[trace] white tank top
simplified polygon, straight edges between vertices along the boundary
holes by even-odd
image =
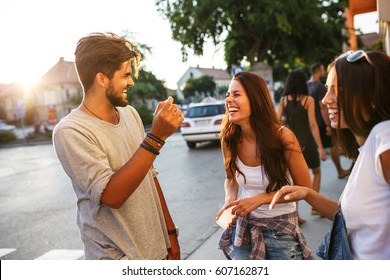
[[[247,166],[241,162],[241,161],[237,156],[237,165],[240,171],[245,175],[246,181],[242,175],[238,172],[236,172],[236,179],[240,187],[241,191],[240,197],[244,198],[253,196],[261,193],[265,193],[269,182],[268,178],[265,175],[264,170],[262,165],[256,166],[255,167]],[[290,203],[281,203],[275,205],[274,209],[269,210],[269,204],[262,205],[250,213],[257,218],[266,218],[278,216],[294,212],[296,208],[296,204],[294,202]]]

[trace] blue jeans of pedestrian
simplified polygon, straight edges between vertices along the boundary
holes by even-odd
[[[302,260],[302,253],[300,249],[299,243],[293,236],[277,231],[267,228],[263,228],[262,232],[263,232],[264,239],[266,250],[266,260]],[[237,260],[248,260],[251,252],[252,246],[251,244],[247,244],[239,247],[233,246],[235,254]],[[234,232],[232,237],[234,241]]]

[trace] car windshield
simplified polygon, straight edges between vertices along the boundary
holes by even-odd
[[[210,105],[202,106],[192,107],[188,109],[185,116],[188,118],[206,117],[213,116],[221,114],[224,114],[225,110],[225,108],[224,104],[219,104],[215,105]]]

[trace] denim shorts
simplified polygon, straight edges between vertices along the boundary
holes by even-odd
[[[302,260],[302,254],[299,243],[293,236],[277,231],[268,228],[264,228],[262,230],[264,238],[266,250],[266,260]],[[234,249],[235,259],[240,260],[248,260],[252,247],[251,243],[247,245],[243,245],[239,247],[233,246]],[[232,237],[234,241],[234,232]]]

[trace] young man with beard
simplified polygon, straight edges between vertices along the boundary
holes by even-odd
[[[150,259],[155,260],[180,258],[180,250],[177,238],[177,231],[169,213],[164,197],[157,179],[157,173],[152,164],[168,137],[175,132],[183,120],[183,115],[173,102],[171,97],[157,106],[150,132],[146,134],[141,120],[135,109],[128,105],[126,91],[134,85],[133,76],[137,77],[140,57],[130,42],[112,33],[93,33],[80,39],[75,52],[75,66],[84,91],[83,99],[79,107],[75,109],[56,126],[53,135],[53,141],[56,153],[63,168],[71,180],[77,199],[77,221],[84,247],[85,259]]]

